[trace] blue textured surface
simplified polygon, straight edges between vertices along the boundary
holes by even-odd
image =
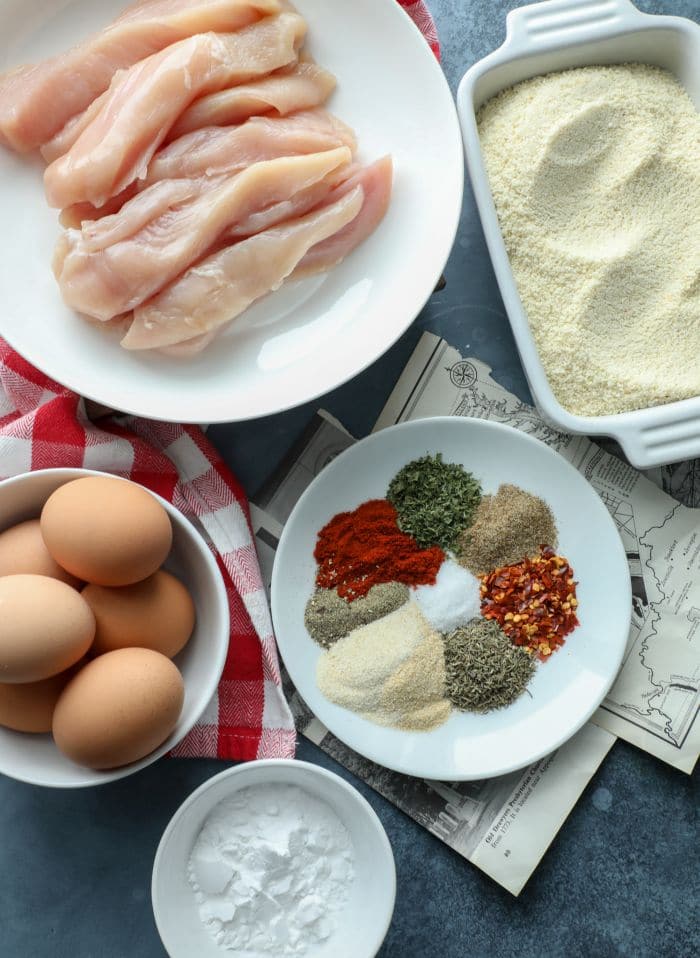
[[[583,796],[521,896],[517,901],[309,744],[302,741],[298,756],[333,769],[358,786],[381,816],[394,848],[399,876],[396,914],[380,958],[521,958],[686,958],[699,953],[700,862],[697,821],[698,775],[690,778],[619,742]],[[153,922],[150,905],[150,870],[158,840],[172,813],[193,789],[225,766],[214,761],[166,760],[127,780],[104,788],[69,793],[40,790],[0,777],[0,958],[164,958]],[[458,349],[490,362],[499,381],[528,399],[528,393],[487,255],[468,185],[459,237],[446,270],[447,288],[435,296],[412,327],[390,352],[356,380],[322,400],[359,437],[368,431],[424,328],[445,335]],[[453,89],[466,68],[503,41],[505,12],[521,4],[501,0],[431,0],[443,43],[443,62]],[[274,466],[317,408],[317,404],[251,424],[218,427],[210,433],[249,491],[253,491]],[[644,11],[673,13],[700,19],[700,0],[639,0]]]

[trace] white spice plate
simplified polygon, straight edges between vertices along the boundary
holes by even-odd
[[[0,239],[0,334],[31,363],[59,382],[82,395],[119,410],[164,421],[207,423],[245,420],[282,411],[312,399],[351,379],[385,352],[409,326],[432,293],[452,247],[460,215],[464,175],[464,158],[456,109],[447,82],[425,39],[395,0],[295,0],[309,24],[307,50],[339,79],[328,107],[357,130],[360,160],[370,161],[390,152],[394,159],[394,189],[389,212],[375,233],[337,268],[325,274],[289,284],[255,304],[218,338],[216,346],[191,359],[132,353],[120,347],[118,333],[87,322],[63,304],[49,264],[59,232],[56,212],[49,209],[43,197],[41,161],[17,156],[0,147],[0,208],[8,225]],[[0,70],[62,51],[112,20],[130,0],[0,0]]]
[[[398,772],[423,778],[459,781],[493,777],[517,770],[556,750],[586,723],[608,692],[621,665],[630,626],[631,586],[625,552],[614,523],[598,494],[571,465],[541,442],[511,427],[479,420],[447,417],[409,422],[381,431],[354,445],[326,467],[300,498],[286,525],[276,555],[272,581],[272,612],[280,652],[298,692],[319,720],[340,740],[365,757]],[[460,463],[480,480],[485,494],[494,493],[502,482],[514,483],[545,500],[553,511],[559,532],[558,551],[571,561],[578,587],[580,625],[548,662],[540,663],[527,691],[510,707],[483,715],[454,712],[446,724],[431,732],[417,733],[381,727],[328,701],[316,687],[316,666],[322,651],[311,639],[304,626],[304,607],[314,588],[316,565],[313,554],[318,531],[338,512],[352,510],[366,500],[384,497],[390,480],[402,466],[423,455],[441,452],[445,461]]]

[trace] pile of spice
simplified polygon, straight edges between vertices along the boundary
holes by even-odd
[[[495,570],[482,580],[482,612],[485,619],[495,620],[514,644],[525,648],[543,660],[564,643],[564,638],[579,624],[576,611],[578,603],[573,573],[566,559],[556,555],[551,548],[542,548],[540,557]]]
[[[437,544],[444,549],[452,549],[461,531],[471,524],[474,513],[481,499],[481,487],[478,481],[460,465],[444,462],[440,453],[433,456],[427,455],[404,466],[390,483],[386,497],[395,505],[399,518],[399,526],[405,532],[410,534],[422,548]]]
[[[410,591],[406,585],[395,581],[378,584],[370,588],[366,595],[358,597],[350,602],[340,596],[335,590],[318,588],[307,604],[305,612],[305,625],[312,638],[322,647],[327,648],[357,628],[375,621],[394,611],[408,601]]]
[[[415,589],[413,595],[422,613],[434,629],[442,633],[447,633],[468,622],[480,614],[481,597],[479,580],[453,560],[448,558],[443,563],[439,571],[434,585],[419,586]]]
[[[445,697],[445,677],[444,658],[441,637],[432,631],[415,603],[409,602],[399,609],[367,626],[360,627],[338,642],[320,658],[317,668],[317,681],[320,690],[330,701],[356,712],[379,724],[410,730],[429,730],[442,724],[450,715],[450,704]]]
[[[466,627],[456,630],[445,638],[446,694],[453,705],[459,710],[483,713],[511,705],[525,690],[535,671],[535,662],[527,652],[513,645],[495,622],[482,619],[475,620]]]
[[[481,713],[507,707],[524,693],[540,661],[546,661],[578,624],[575,578],[568,561],[556,553],[558,538],[554,516],[544,500],[513,484],[502,484],[494,494],[482,496],[481,483],[460,464],[445,462],[439,453],[408,462],[389,483],[386,499],[371,500],[335,516],[319,532],[314,555],[318,564],[316,589],[306,605],[305,622],[309,634],[324,650],[317,663],[317,687],[331,701],[378,724],[414,731],[429,731],[446,722],[453,709]]]
[[[456,551],[460,562],[476,575],[482,575],[496,568],[517,563],[524,559],[537,556],[541,546],[557,547],[557,529],[551,510],[543,500],[514,485],[502,484],[494,496],[484,496],[476,511],[473,524],[462,532],[457,542]]]
[[[397,523],[397,511],[391,503],[385,500],[370,500],[353,511],[336,515],[319,533],[314,555],[319,565],[316,583],[319,587],[337,590],[339,595],[350,600],[366,595],[372,586],[380,583],[396,581],[407,585],[421,585],[435,582],[438,571],[444,559],[444,552],[436,547],[422,549],[413,538],[400,530]]]

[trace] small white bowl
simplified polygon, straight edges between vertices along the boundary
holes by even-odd
[[[243,788],[265,784],[295,785],[330,805],[348,830],[355,853],[355,877],[347,907],[338,915],[338,926],[327,942],[309,951],[309,958],[373,958],[384,940],[393,914],[396,892],[396,874],[391,846],[381,823],[369,804],[357,791],[338,776],[315,765],[293,760],[266,760],[238,766],[213,777],[198,789],[180,806],[164,832],[155,857],[152,878],[152,903],[156,923],[162,942],[171,958],[220,958],[230,953],[217,945],[201,922],[194,893],[188,882],[186,871],[191,850],[206,819],[215,806]]]
[[[229,635],[229,609],[224,583],[211,551],[192,525],[173,505],[156,495],[170,517],[173,528],[173,547],[164,566],[186,584],[195,602],[197,619],[194,633],[184,649],[174,660],[183,675],[185,690],[184,704],[178,723],[170,736],[158,749],[139,761],[112,770],[96,771],[80,767],[59,752],[50,734],[42,735],[22,733],[0,727],[0,773],[36,785],[65,788],[93,786],[121,779],[153,763],[180,742],[196,723],[216,691],[226,658]],[[20,475],[0,482],[0,532],[24,520],[38,517],[45,502],[53,491],[68,482],[86,476],[107,474],[85,469],[50,469]]]

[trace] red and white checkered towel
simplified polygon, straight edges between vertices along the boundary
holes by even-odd
[[[270,616],[252,536],[247,500],[243,489],[199,427],[161,423],[120,414],[90,421],[82,399],[32,367],[0,339],[0,479],[32,470],[59,467],[90,468],[136,480],[171,502],[202,531],[216,557],[225,583],[230,606],[231,626],[229,650],[218,692],[193,730],[174,751],[172,755],[242,759],[286,757],[294,755],[295,735],[292,717],[281,688],[280,670]],[[438,56],[436,28],[422,0],[397,0],[417,23]]]
[[[439,41],[436,26],[431,14],[424,0],[396,0],[416,24],[424,36],[438,59],[440,58],[440,52]]]

